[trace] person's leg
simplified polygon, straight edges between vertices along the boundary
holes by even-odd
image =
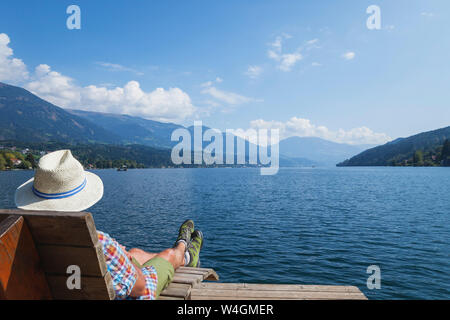
[[[179,268],[180,266],[184,266],[185,262],[185,249],[186,247],[184,243],[180,242],[175,248],[170,248],[163,251],[159,253],[150,253],[138,248],[133,248],[128,251],[132,258],[134,262],[138,262],[142,266],[147,262],[155,257],[159,257],[164,259],[168,261],[173,267],[175,269]]]
[[[147,252],[141,249],[137,248],[133,248],[128,251],[128,252],[131,257],[135,259],[132,259],[136,261],[141,265],[148,261],[157,255],[157,253],[153,253]]]
[[[165,259],[172,265],[175,270],[181,266],[185,266],[185,256],[186,246],[183,242],[179,242],[176,246],[177,247],[167,249],[155,255],[158,257]]]
[[[187,253],[187,245],[190,243],[191,235],[194,231],[194,222],[191,220],[186,220],[180,227],[178,237],[173,248],[167,249],[157,254],[148,253],[139,249],[131,249],[129,253],[134,263],[139,267],[153,267],[156,271],[158,277],[157,286],[156,298],[158,298],[160,293],[168,286],[172,280],[176,269],[186,264],[185,256]]]
[[[142,264],[142,267],[153,267],[156,271],[158,279],[157,283],[156,298],[158,298],[161,292],[171,283],[176,269],[185,264],[185,260],[184,256],[185,250],[185,244],[181,242],[174,248],[167,249],[157,254],[152,258]]]

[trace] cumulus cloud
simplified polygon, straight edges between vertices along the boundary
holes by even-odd
[[[292,37],[286,34],[280,35],[282,36],[277,36],[274,42],[270,44],[270,48],[268,51],[268,57],[278,62],[277,67],[282,71],[287,72],[291,70],[295,64],[303,58],[300,52],[300,49],[297,49],[297,51],[290,53],[283,53],[283,41]]]
[[[324,126],[318,126],[314,124],[308,119],[293,117],[286,122],[276,121],[266,121],[262,119],[254,120],[250,122],[250,128],[245,130],[243,129],[234,130],[234,133],[242,137],[248,136],[253,130],[264,129],[279,129],[281,139],[283,139],[294,136],[305,137],[317,137],[340,143],[345,143],[354,145],[363,144],[382,144],[392,140],[389,136],[384,133],[377,133],[366,127],[355,128],[348,130],[340,129],[336,131],[333,131]]]
[[[352,52],[350,51],[345,53],[342,55],[342,59],[343,58],[346,60],[350,60],[354,59],[356,54],[354,53],[356,52]]]
[[[190,116],[194,113],[195,109],[188,94],[177,88],[171,88],[167,90],[162,88],[158,88],[150,92],[146,92],[141,89],[139,82],[135,81],[130,81],[123,87],[107,88],[109,87],[91,85],[84,87],[76,85],[73,79],[51,70],[48,65],[41,65],[36,68],[34,80],[26,84],[26,88],[43,98],[59,106],[84,110],[124,114],[126,114],[163,121],[180,121]]]
[[[61,107],[72,107],[79,106],[81,99],[81,90],[74,84],[74,80],[57,72],[51,70],[50,65],[42,64],[35,68],[35,71],[31,81],[25,84],[25,88],[41,97],[41,98]]]
[[[255,65],[250,65],[245,73],[249,78],[254,79],[258,78],[261,74],[263,70],[262,67]]]
[[[23,81],[27,79],[29,75],[26,66],[21,59],[13,58],[13,50],[9,47],[10,39],[7,34],[1,33],[0,36],[0,81],[7,81],[11,83],[17,83]]]
[[[152,91],[144,91],[138,81],[130,81],[122,87],[112,87],[108,85],[99,86],[89,85],[84,87],[77,84],[75,80],[52,69],[49,65],[44,64],[38,65],[31,74],[27,71],[27,67],[20,59],[14,58],[12,49],[8,45],[11,39],[5,34],[0,34],[0,81],[6,81],[10,83],[19,84],[44,99],[60,107],[112,113],[127,114],[162,121],[168,121],[179,122],[193,115],[196,109],[187,93],[178,88],[157,88]],[[102,63],[102,66],[118,71],[129,71],[133,70],[120,65],[107,63]]]

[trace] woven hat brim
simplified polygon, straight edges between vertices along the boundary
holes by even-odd
[[[36,196],[32,189],[34,181],[34,178],[32,178],[17,188],[15,195],[15,200],[16,206],[20,209],[26,210],[49,211],[60,211],[77,212],[85,210],[97,203],[103,197],[103,184],[101,179],[96,175],[90,172],[85,172],[86,176],[86,185],[82,191],[68,198],[56,199],[46,199]]]

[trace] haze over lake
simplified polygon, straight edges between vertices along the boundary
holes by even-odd
[[[192,217],[206,237],[201,257],[202,266],[215,268],[223,282],[285,283],[304,284],[356,285],[371,299],[450,299],[450,225],[450,170],[446,168],[410,168],[362,167],[355,168],[281,168],[275,176],[261,176],[258,169],[148,169],[119,172],[112,170],[94,170],[104,181],[105,191],[103,199],[91,209],[98,229],[108,233],[129,248],[138,247],[151,251],[157,251],[173,245],[180,222]],[[13,208],[14,189],[32,176],[32,171],[0,172],[0,208]],[[381,269],[381,290],[367,290],[366,283],[368,276],[366,270],[369,265],[378,265]]]

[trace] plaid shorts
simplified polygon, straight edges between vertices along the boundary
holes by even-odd
[[[98,231],[98,238],[102,245],[108,271],[111,275],[114,288],[116,295],[116,299],[121,300],[129,299],[146,300],[154,300],[156,297],[158,279],[156,269],[152,266],[142,267],[141,270],[145,278],[145,292],[142,296],[135,298],[130,297],[131,292],[137,280],[137,275],[136,268],[127,256],[125,252],[115,240],[111,238],[108,234]]]

